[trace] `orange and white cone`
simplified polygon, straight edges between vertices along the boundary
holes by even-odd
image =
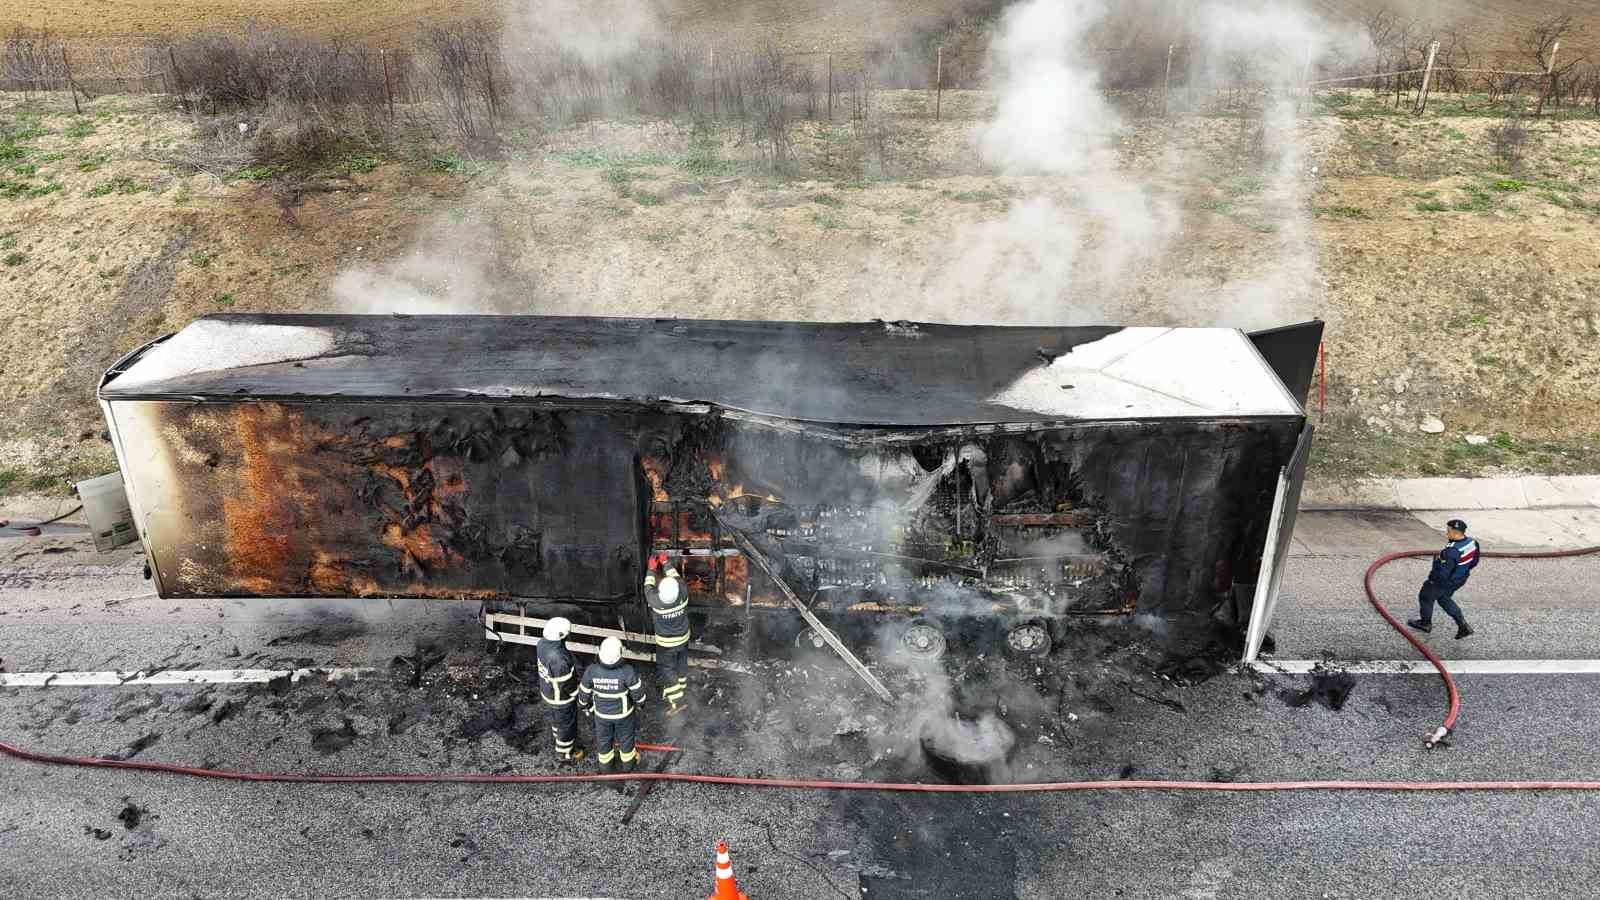
[[[716,877],[714,893],[709,900],[748,900],[747,895],[739,890],[735,880],[730,857],[725,841],[719,841],[716,854]]]

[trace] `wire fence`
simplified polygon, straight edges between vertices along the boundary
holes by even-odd
[[[362,100],[379,103],[393,118],[396,108],[454,92],[463,109],[474,98],[495,113],[522,94],[540,107],[582,118],[612,107],[619,96],[642,112],[686,113],[711,118],[748,118],[765,81],[774,81],[784,104],[798,103],[809,118],[863,117],[876,89],[926,90],[928,117],[944,118],[944,91],[984,88],[984,73],[970,53],[948,53],[940,46],[910,50],[892,47],[849,53],[818,50],[785,51],[718,48],[658,48],[651,58],[627,58],[608,67],[571,59],[528,59],[501,46],[496,38],[479,35],[455,47],[436,39],[429,60],[415,48],[377,49],[335,42],[331,46],[347,85],[357,83]],[[1196,78],[1198,48],[1177,44],[1094,48],[1092,52],[1111,61],[1100,68],[1103,89],[1134,95],[1145,111],[1168,115],[1202,110],[1209,95],[1217,104],[1253,91],[1290,91],[1309,97],[1325,91],[1368,90],[1420,115],[1432,94],[1475,95],[1496,106],[1516,98],[1536,99],[1535,115],[1551,106],[1587,109],[1600,116],[1600,66],[1580,70],[1577,59],[1558,68],[1554,47],[1543,70],[1452,63],[1436,42],[1392,54],[1402,65],[1351,71],[1357,64],[1319,69],[1309,58],[1297,83],[1258,77],[1246,64],[1210,67],[1207,79]],[[276,90],[262,73],[271,70],[281,84],[295,79],[282,65],[309,57],[278,34],[258,45],[218,45],[219,37],[166,44],[150,41],[72,41],[18,33],[0,46],[0,91],[70,95],[73,103],[102,94],[169,94],[216,106],[247,101],[252,90]],[[440,84],[441,59],[461,84]],[[269,57],[265,63],[244,58],[253,53]]]

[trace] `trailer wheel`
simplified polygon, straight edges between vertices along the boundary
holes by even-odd
[[[900,636],[899,648],[914,660],[934,660],[942,657],[947,650],[947,640],[942,630],[937,626],[923,619],[911,621]]]
[[[794,647],[801,650],[822,650],[828,646],[821,634],[809,627],[804,627],[796,635],[793,641]]]
[[[1042,657],[1048,655],[1053,643],[1048,629],[1044,623],[1039,621],[1031,621],[1014,626],[1007,631],[1005,640],[1007,649],[1016,655],[1028,657]]]

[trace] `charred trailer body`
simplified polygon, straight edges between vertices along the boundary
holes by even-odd
[[[650,553],[677,554],[699,635],[744,631],[782,642],[813,639],[785,596],[798,597],[823,622],[892,622],[907,652],[937,656],[951,635],[995,634],[1020,653],[1042,653],[1077,615],[1208,612],[1254,580],[1309,436],[1298,379],[1322,329],[1318,322],[1261,347],[1233,329],[977,327],[904,323],[830,324],[546,317],[230,315],[209,317],[130,353],[108,372],[99,390],[147,557],[161,597],[418,597],[481,601],[492,640],[528,642],[541,615],[568,614],[590,635],[621,632],[648,644],[649,616],[638,589]]]

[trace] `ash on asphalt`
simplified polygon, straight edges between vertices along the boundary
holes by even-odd
[[[1290,708],[1302,708],[1315,703],[1335,712],[1342,710],[1356,685],[1356,678],[1346,671],[1313,671],[1310,686],[1302,690],[1287,687],[1279,691],[1278,696]]]

